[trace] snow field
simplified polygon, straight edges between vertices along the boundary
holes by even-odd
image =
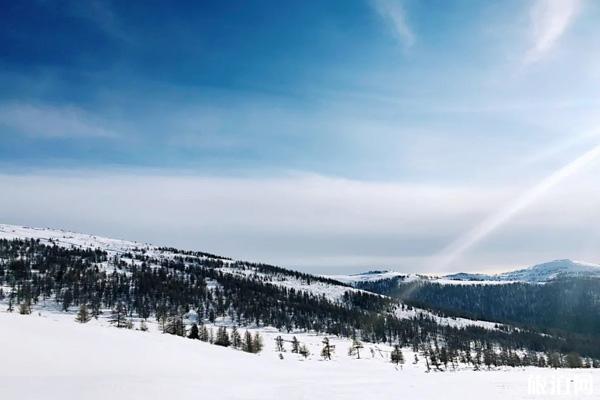
[[[4,345],[0,357],[0,400],[14,400],[145,399],[178,399],[193,398],[252,399],[451,399],[597,399],[599,395],[600,374],[591,370],[508,369],[495,371],[464,371],[437,373],[425,373],[422,367],[410,364],[410,354],[404,353],[408,364],[401,370],[380,358],[371,358],[366,350],[362,360],[352,359],[345,354],[344,339],[333,339],[338,355],[331,361],[321,361],[317,355],[306,361],[300,361],[287,352],[281,361],[274,349],[273,338],[280,333],[262,329],[266,349],[258,356],[193,340],[151,332],[146,333],[104,326],[98,321],[77,325],[68,314],[19,315],[0,312],[0,340]],[[317,348],[322,337],[298,334],[299,340]],[[546,384],[563,383],[562,393],[552,394]],[[545,394],[540,393],[540,384],[545,385]]]

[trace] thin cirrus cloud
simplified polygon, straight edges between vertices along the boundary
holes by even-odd
[[[476,187],[465,185],[416,184],[375,182],[334,178],[321,175],[289,175],[276,178],[233,178],[190,175],[183,173],[143,173],[104,170],[93,172],[50,172],[15,175],[0,174],[0,187],[11,187],[11,196],[0,196],[0,222],[25,225],[57,227],[90,233],[212,252],[234,257],[295,267],[322,273],[326,267],[331,271],[361,271],[367,265],[408,271],[439,272],[437,252],[460,234],[465,226],[471,226],[513,197],[522,188],[513,185]],[[553,258],[583,256],[592,260],[600,256],[596,246],[584,254],[582,248],[596,230],[593,226],[582,229],[581,220],[598,220],[600,192],[593,184],[598,169],[577,176],[577,182],[563,182],[560,190],[549,191],[545,201],[519,212],[518,224],[504,227],[485,243],[485,250],[463,255],[458,269],[484,269],[488,266],[511,268],[517,264],[532,263]],[[561,232],[571,233],[565,237]]]
[[[372,4],[374,8],[390,25],[398,39],[404,46],[408,48],[414,45],[415,41],[415,36],[407,20],[406,11],[402,1],[396,0],[373,0]]]
[[[558,42],[579,14],[581,7],[582,0],[537,0],[533,3],[530,13],[532,43],[525,55],[524,61],[525,65],[533,64],[541,60]]]
[[[108,138],[116,136],[114,132],[107,129],[92,116],[79,108],[67,106],[43,106],[24,103],[9,103],[0,105],[0,125],[21,134],[33,137],[52,138]]]

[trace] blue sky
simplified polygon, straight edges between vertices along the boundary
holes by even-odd
[[[311,2],[238,1],[194,2],[25,1],[4,5],[0,23],[0,163],[2,183],[14,194],[0,199],[0,217],[7,223],[45,225],[195,248],[311,270],[356,270],[373,266],[412,270],[499,269],[555,257],[600,259],[595,243],[600,216],[592,205],[597,198],[595,157],[528,197],[527,193],[599,142],[597,109],[600,105],[600,6],[589,0],[467,1],[364,0]]]

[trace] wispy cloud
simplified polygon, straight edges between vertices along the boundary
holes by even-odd
[[[93,24],[99,29],[107,35],[111,36],[112,38],[127,42],[132,42],[132,38],[122,24],[109,2],[97,0],[91,0],[85,2],[73,1],[67,2],[71,14],[77,18],[81,18]]]
[[[374,267],[396,268],[401,270],[431,272],[440,267],[433,256],[467,227],[473,225],[518,193],[520,187],[492,185],[488,186],[390,183],[349,180],[317,175],[288,175],[277,178],[202,177],[179,172],[98,170],[94,172],[63,171],[13,175],[0,174],[0,187],[10,188],[10,196],[0,196],[0,222],[55,227],[213,252],[235,257],[310,269],[322,273],[325,267],[356,271]],[[578,183],[553,192],[542,202],[520,213],[518,218],[500,232],[463,255],[457,269],[509,266],[563,257],[582,258],[589,236],[598,230],[594,223],[599,217],[600,190],[594,186],[597,174],[596,168],[587,175],[578,177]],[[595,245],[586,257],[597,260],[600,253]]]
[[[44,106],[20,103],[9,103],[5,104],[0,104],[0,126],[4,126],[24,135],[51,138],[64,138],[115,137],[115,133],[105,128],[91,116],[84,111],[76,107],[66,107]]]
[[[415,42],[415,36],[407,20],[405,7],[401,0],[373,0],[372,3],[377,12],[391,25],[399,41],[406,47],[411,47]]]
[[[525,55],[524,64],[531,64],[538,61],[555,46],[561,37],[567,30],[580,11],[582,0],[535,0],[532,6],[530,13],[532,44]]]

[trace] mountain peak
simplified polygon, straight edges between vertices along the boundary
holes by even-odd
[[[508,272],[497,275],[498,279],[503,280],[510,280],[530,282],[546,282],[561,276],[600,276],[600,265],[584,262],[576,261],[569,259],[558,259],[524,268],[519,270]]]

